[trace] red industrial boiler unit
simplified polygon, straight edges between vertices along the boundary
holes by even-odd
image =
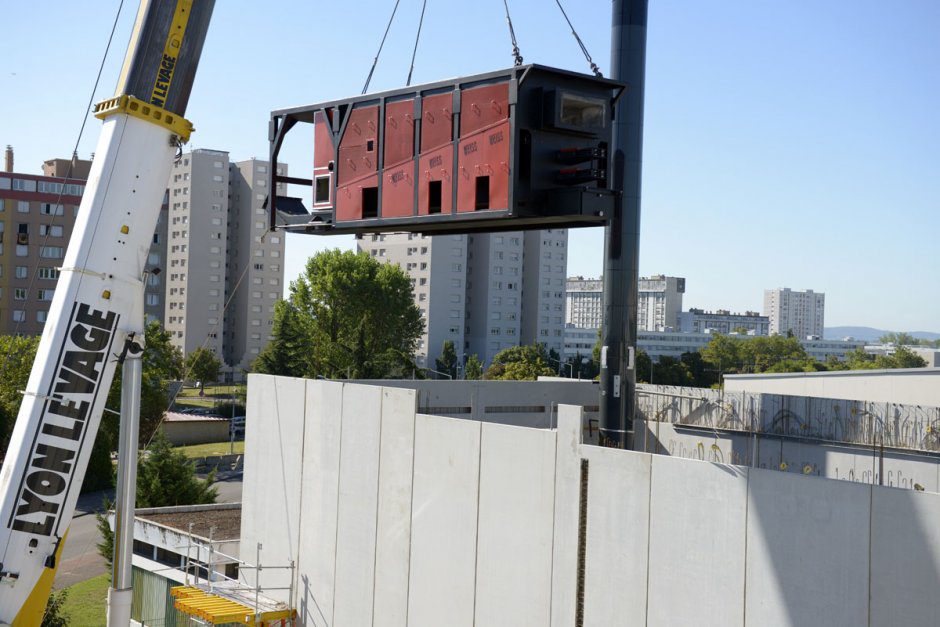
[[[273,228],[321,234],[390,231],[451,233],[602,225],[611,215],[618,191],[610,178],[613,110],[624,86],[607,79],[530,64],[506,70],[273,112],[270,124],[271,162],[276,164],[285,137],[298,122],[314,125],[313,170],[311,179],[287,177],[270,168],[270,190],[283,183],[313,186],[310,210],[303,199],[276,195],[268,199]]]

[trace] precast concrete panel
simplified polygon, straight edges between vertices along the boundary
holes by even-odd
[[[298,471],[304,456],[303,447],[297,444],[303,441],[306,382],[302,379],[253,374],[249,376],[247,394],[245,467],[242,500],[243,504],[240,550],[244,559],[254,564],[257,544],[262,543],[261,560],[263,565],[285,567],[298,557],[301,508],[301,476]],[[288,568],[265,570],[262,581],[264,587],[281,587],[286,589],[270,592],[269,597],[288,601],[291,572]],[[244,577],[254,586],[255,570],[244,569]]]
[[[869,538],[871,486],[752,468],[749,472],[745,619],[746,625],[813,625],[822,623],[833,626],[866,625],[868,620]]]
[[[551,627],[568,627],[574,624],[577,604],[578,541],[582,418],[581,406],[561,405],[558,409],[558,420],[555,459],[555,490],[552,574],[552,600]]]
[[[476,625],[504,625],[542,627],[550,623],[551,605],[553,519],[555,479],[555,432],[484,423],[481,436],[480,481],[475,618]]]
[[[457,627],[474,624],[474,606],[481,423],[418,414],[415,423],[414,473],[412,519],[411,568],[408,607],[408,624],[413,627]]]
[[[405,626],[407,622],[408,589],[411,528],[412,477],[414,453],[414,434],[416,403],[416,394],[413,390],[382,388],[382,415],[375,564],[375,580],[373,625],[382,627]]]
[[[588,461],[588,491],[583,626],[588,627],[602,627],[646,625],[647,571],[651,454],[589,446],[584,446],[581,453]]]
[[[872,494],[871,545],[871,618],[869,624],[873,627],[912,627],[926,625],[940,625],[940,516],[940,495],[875,486]]]
[[[747,507],[747,468],[654,455],[652,459],[650,512],[648,626],[709,624],[729,626],[743,624],[746,513]]]
[[[303,448],[305,453],[301,470],[303,478],[303,502],[302,525],[300,532],[300,559],[298,565],[298,612],[301,624],[317,627],[333,626],[333,607],[336,558],[337,510],[339,475],[340,441],[345,383],[312,380],[307,382],[306,428],[304,433]]]
[[[372,624],[373,596],[375,580],[376,536],[379,464],[382,406],[382,387],[346,383],[343,392],[337,513],[335,583],[334,598],[334,626],[339,627]]]

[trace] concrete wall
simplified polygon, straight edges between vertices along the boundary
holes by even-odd
[[[940,492],[940,455],[915,454],[902,451],[777,437],[678,425],[655,421],[651,422],[637,421],[636,426],[635,450],[683,458],[749,466],[797,474],[805,474],[843,480],[934,492]]]
[[[510,425],[543,428],[553,428],[557,423],[557,411],[560,404],[578,405],[583,408],[584,442],[597,443],[599,407],[599,386],[593,382],[543,376],[539,381],[431,380],[376,380],[355,382],[415,390],[419,411],[423,413]]]
[[[297,560],[295,605],[302,625],[573,625],[581,612],[584,625],[730,624],[735,625],[925,625],[940,620],[940,537],[940,495],[583,445],[580,407],[561,406],[555,429],[537,429],[421,414],[416,391],[338,382],[296,380],[250,375],[241,551],[261,541],[269,561]]]
[[[940,407],[940,368],[916,368],[912,369],[771,374],[741,375],[725,375],[725,392],[738,392],[743,391],[759,393],[894,403]]]

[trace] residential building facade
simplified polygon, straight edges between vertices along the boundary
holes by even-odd
[[[638,284],[637,331],[665,331],[678,329],[678,315],[682,310],[682,300],[685,289],[685,278],[671,277],[663,275],[655,275],[650,277],[641,277]]]
[[[679,312],[678,317],[679,321],[678,330],[685,333],[703,333],[709,331],[725,334],[738,333],[761,336],[769,335],[769,318],[752,311],[747,311],[741,314],[719,309],[714,312],[705,311],[701,309],[691,308],[686,312]]]
[[[595,279],[579,276],[568,278],[566,284],[566,299],[565,320],[566,324],[579,328],[592,328],[597,329],[602,326],[604,309],[603,296],[603,282],[601,278]]]
[[[37,335],[42,332],[77,215],[92,162],[75,156],[71,159],[50,159],[42,164],[42,175],[15,173],[13,148],[8,146],[5,152],[5,168],[0,174],[0,334]],[[163,281],[159,275],[151,274],[146,285],[145,303],[147,316],[162,319]],[[162,254],[156,236],[148,258],[148,268],[161,267]]]
[[[186,355],[203,346],[212,350],[236,375],[248,367],[270,338],[274,304],[282,295],[284,240],[279,234],[267,234],[267,215],[262,206],[267,193],[267,163],[256,159],[232,164],[226,151],[199,149],[183,155],[173,167],[168,185],[169,202],[167,252],[165,325],[174,342]]]
[[[461,363],[474,353],[487,365],[499,351],[512,346],[542,342],[548,350],[562,351],[564,332],[564,285],[567,249],[567,231],[555,230],[466,235],[372,234],[360,236],[357,240],[358,249],[383,262],[397,264],[411,277],[415,301],[425,321],[425,331],[419,342],[416,359],[420,367],[433,369],[445,341],[452,340]]]
[[[790,333],[795,337],[802,339],[824,336],[824,329],[825,294],[809,290],[801,291],[788,288],[778,288],[764,291],[764,301],[763,314],[769,317],[770,325],[770,334],[786,335]]]
[[[234,368],[248,370],[270,338],[275,304],[283,295],[284,234],[277,232],[268,232],[268,211],[263,207],[267,192],[269,162],[251,159],[229,165],[229,207],[227,223],[228,240],[225,282],[226,292],[231,299],[224,316],[224,360]]]

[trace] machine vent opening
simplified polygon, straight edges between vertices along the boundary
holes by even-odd
[[[490,177],[487,175],[476,177],[475,204],[475,210],[484,210],[490,208]]]
[[[378,187],[362,187],[362,219],[378,218]]]
[[[429,181],[428,194],[428,210],[429,214],[439,214],[442,210],[442,181]]]

